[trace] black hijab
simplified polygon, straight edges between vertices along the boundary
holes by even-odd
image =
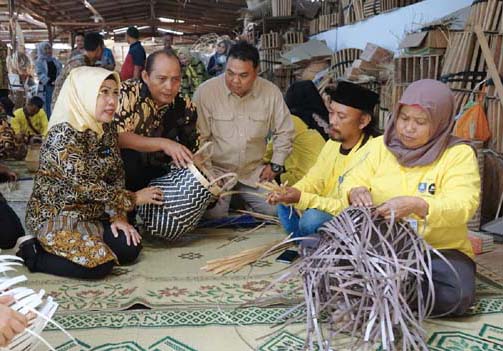
[[[305,80],[292,83],[285,94],[285,101],[291,113],[302,119],[309,129],[316,129],[326,141],[330,138],[327,132],[329,122],[329,113],[322,98],[313,82],[309,80]],[[317,117],[313,116],[314,113]]]

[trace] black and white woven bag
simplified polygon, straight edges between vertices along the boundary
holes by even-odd
[[[226,187],[235,182],[236,176],[233,172],[217,178],[210,182],[206,178],[197,168],[193,163],[186,168],[178,168],[172,167],[171,171],[167,174],[150,182],[148,186],[154,186],[160,188],[163,193],[163,200],[164,204],[160,206],[151,204],[142,205],[138,207],[138,213],[143,222],[142,227],[142,232],[154,237],[161,238],[168,241],[173,241],[177,239],[182,235],[194,229],[206,210],[211,201],[221,193]],[[232,178],[222,187],[218,187],[217,182],[225,178]]]

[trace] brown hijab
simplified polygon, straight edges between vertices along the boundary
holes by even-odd
[[[451,135],[455,121],[453,116],[454,114],[454,97],[450,89],[444,84],[438,81],[429,79],[425,79],[414,82],[405,90],[386,127],[384,135],[384,142],[387,147],[401,165],[407,167],[425,166],[430,164],[437,160],[443,153],[448,148],[454,145],[468,142]],[[404,146],[396,135],[396,129],[395,122],[403,105],[419,105],[426,111],[430,118],[432,125],[432,134],[428,142],[424,145],[415,149],[410,149]]]

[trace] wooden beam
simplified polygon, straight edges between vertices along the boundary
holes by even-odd
[[[489,76],[490,76],[495,84],[496,90],[499,96],[500,102],[503,107],[503,84],[496,65],[495,63],[485,35],[480,25],[476,24],[474,29],[482,51],[485,60],[488,67]]]

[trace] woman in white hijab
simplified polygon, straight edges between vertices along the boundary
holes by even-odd
[[[148,203],[161,204],[162,194],[158,188],[146,188],[134,193],[124,189],[124,173],[117,142],[117,133],[111,122],[118,104],[119,87],[120,81],[117,73],[95,67],[80,67],[71,71],[63,86],[50,121],[48,134],[40,152],[40,165],[35,178],[34,188],[27,207],[26,226],[33,236],[26,236],[18,240],[18,255],[23,258],[30,271],[80,278],[100,278],[109,274],[115,263],[124,264],[133,262],[139,255],[141,238],[136,229],[128,223],[126,214],[137,205]]]

